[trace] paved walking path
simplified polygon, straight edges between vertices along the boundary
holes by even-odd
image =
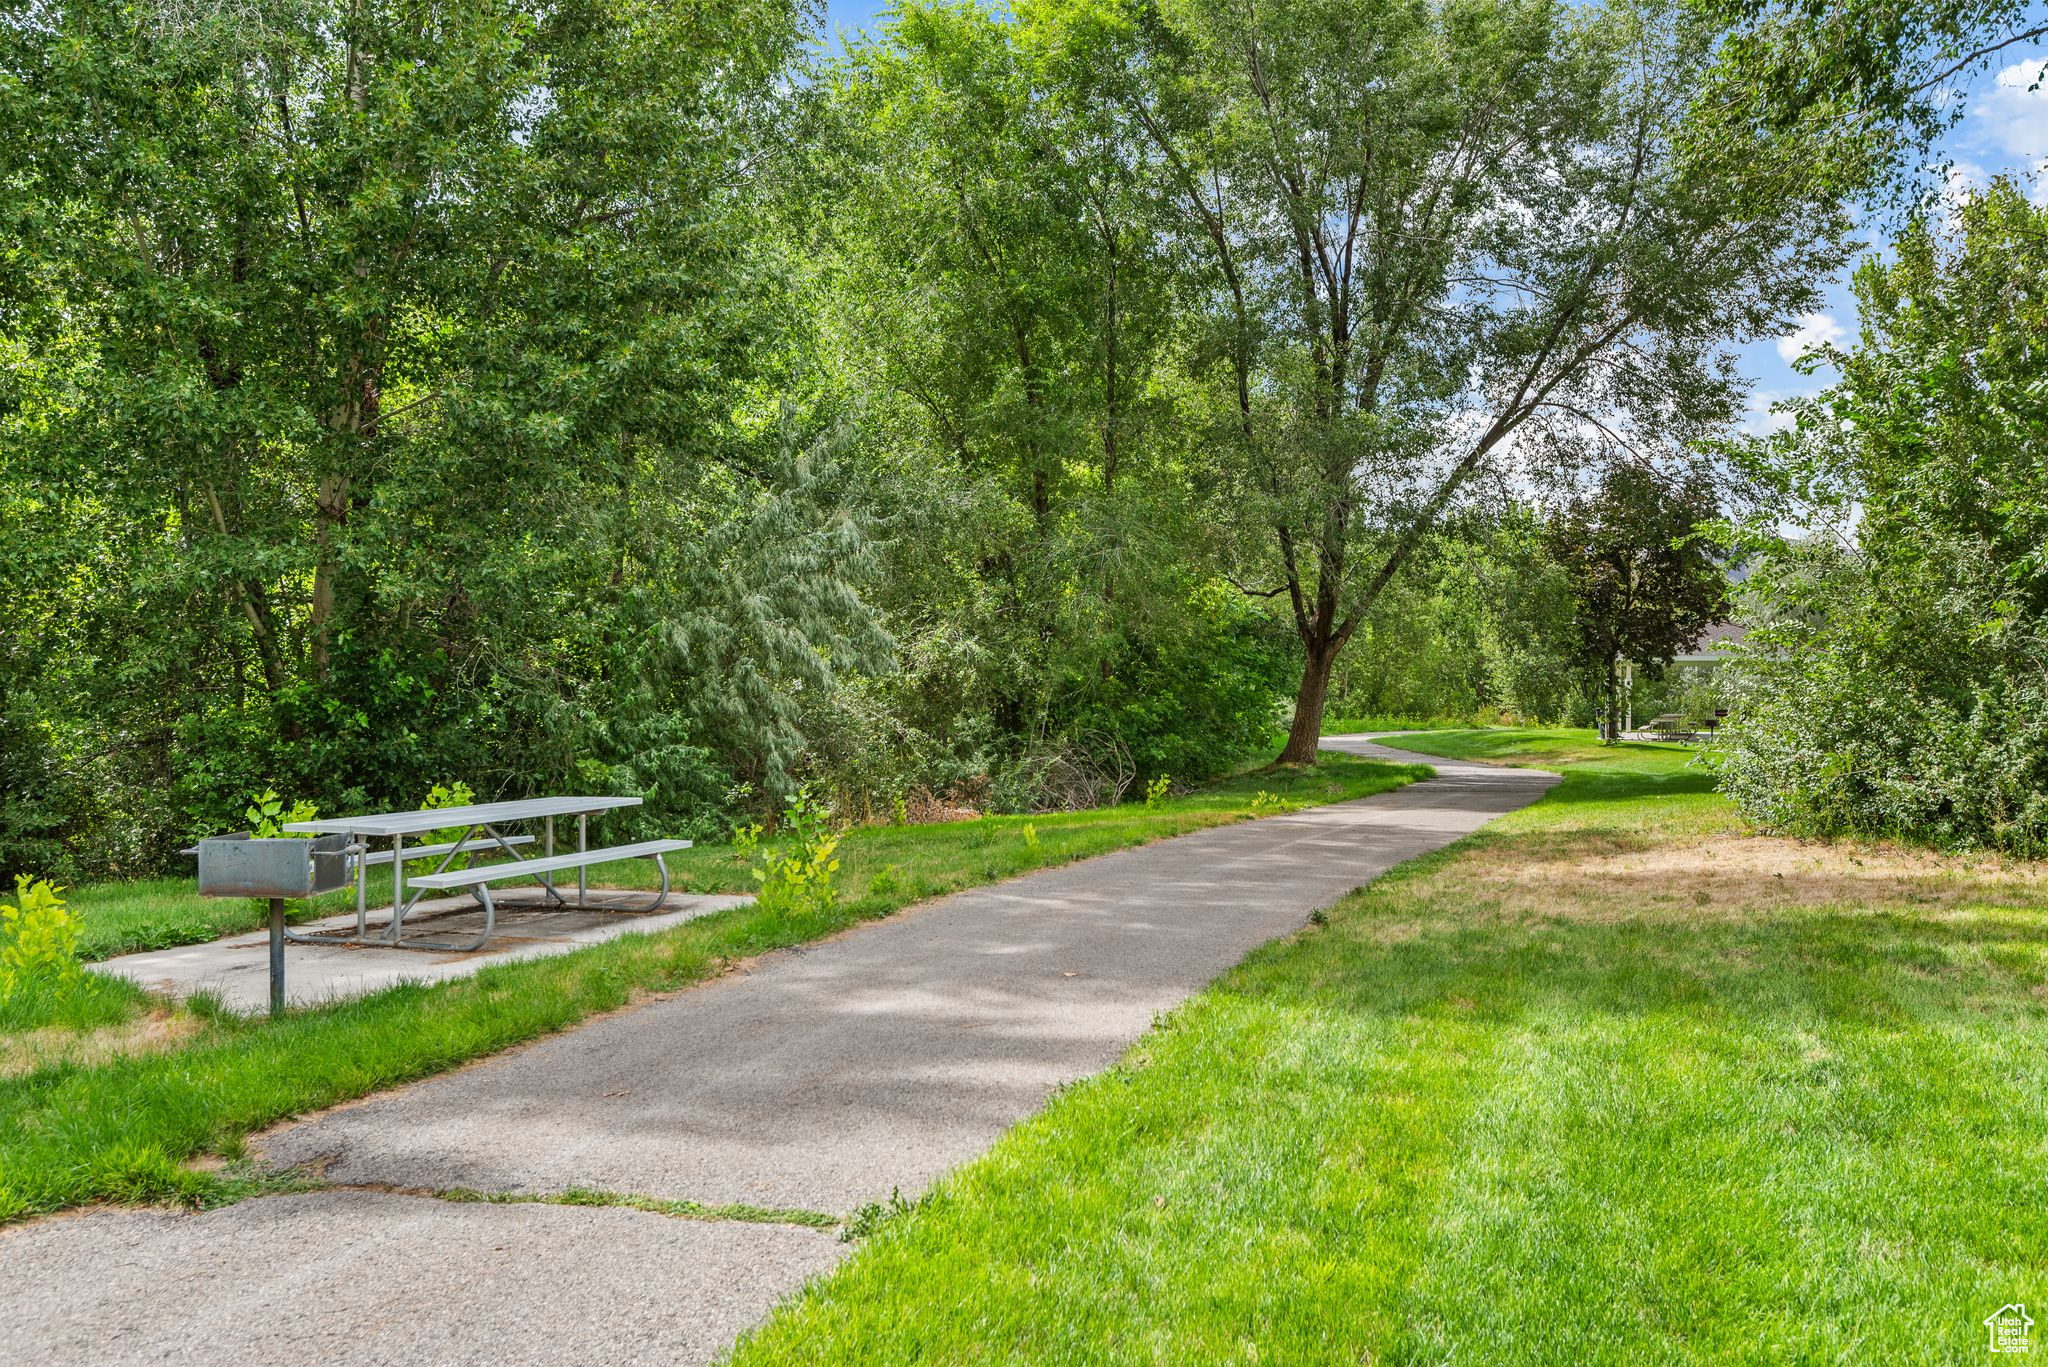
[[[258,1147],[274,1165],[306,1165],[359,1190],[254,1200],[204,1215],[104,1211],[0,1233],[0,1282],[29,1292],[30,1304],[0,1319],[0,1359],[119,1362],[203,1355],[213,1362],[266,1361],[288,1353],[394,1363],[514,1358],[528,1362],[703,1362],[846,1249],[827,1233],[735,1222],[695,1223],[624,1209],[459,1204],[387,1190],[547,1194],[578,1187],[638,1195],[843,1213],[896,1192],[910,1198],[1041,1106],[1052,1088],[1103,1069],[1167,1010],[1260,945],[1402,860],[1433,850],[1542,794],[1553,775],[1432,759],[1440,778],[1363,800],[1198,833],[953,896],[820,944],[767,956],[749,971],[278,1131]],[[1407,760],[1360,737],[1337,737],[1326,747]]]

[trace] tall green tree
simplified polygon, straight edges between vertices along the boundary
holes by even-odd
[[[1572,593],[1572,628],[1578,664],[1593,681],[1602,700],[1601,735],[1612,744],[1620,735],[1619,664],[1626,659],[1654,680],[1709,627],[1728,618],[1727,574],[1703,528],[1722,515],[1721,503],[1710,478],[1699,471],[1673,476],[1625,463],[1610,470],[1595,491],[1568,502],[1545,525],[1543,537],[1552,560],[1564,569]]]
[[[1848,255],[1849,223],[1811,138],[1713,117],[1703,102],[1721,31],[1685,7],[1633,2],[1586,8],[1526,0],[1188,5],[1169,0],[1131,15],[1128,98],[1165,168],[1179,243],[1202,270],[1213,449],[1225,471],[1218,513],[1262,540],[1260,584],[1287,603],[1303,659],[1286,761],[1313,762],[1332,664],[1394,578],[1477,478],[1506,469],[1572,467],[1681,446],[1719,429],[1739,408],[1725,344],[1780,329]]]
[[[847,584],[861,564],[825,484],[824,426],[792,430],[771,394],[788,376],[779,265],[755,237],[752,216],[790,94],[785,77],[803,27],[786,0],[477,0],[118,4],[71,0],[0,7],[0,189],[13,233],[1,326],[29,356],[68,355],[9,436],[10,517],[67,543],[68,572],[38,578],[54,599],[26,629],[69,658],[111,745],[146,744],[200,808],[259,778],[342,801],[395,800],[456,772],[494,789],[557,781],[667,753],[670,779],[722,790],[707,756],[780,782],[797,747],[781,705],[794,681],[872,652],[876,640]],[[657,788],[669,779],[622,771],[604,780]]]
[[[926,730],[992,728],[997,750],[1097,743],[1132,747],[1140,764],[1200,773],[1270,726],[1269,633],[1255,612],[1219,602],[1212,539],[1195,513],[1187,436],[1174,395],[1176,263],[1168,257],[1145,134],[1106,77],[1101,15],[1069,0],[1036,0],[1001,11],[977,3],[909,4],[826,71],[815,184],[804,185],[796,211],[806,233],[807,293],[833,383],[858,397],[883,522],[892,529],[885,601],[907,646],[905,675],[892,684]]]

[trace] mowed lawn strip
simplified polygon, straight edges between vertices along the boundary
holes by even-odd
[[[841,845],[841,899],[832,909],[798,914],[744,906],[653,935],[632,935],[556,958],[488,967],[471,979],[429,986],[403,985],[355,1001],[294,1011],[281,1021],[245,1020],[210,1012],[135,1020],[132,1050],[116,1038],[95,1038],[85,1057],[55,1040],[0,1037],[0,1059],[15,1059],[10,1075],[0,1079],[0,1219],[95,1201],[227,1200],[244,1190],[233,1179],[187,1166],[202,1153],[237,1157],[243,1136],[285,1118],[432,1074],[628,1004],[640,996],[686,987],[746,957],[822,937],[930,896],[1248,817],[1260,791],[1291,805],[1310,805],[1367,796],[1428,776],[1427,767],[1354,760],[1310,769],[1251,773],[1160,804],[935,825],[854,830]],[[722,847],[690,851],[679,868],[692,887],[744,889],[752,885],[743,859]],[[35,1066],[38,1043],[53,1060]]]
[[[1078,1085],[873,1236],[853,1259],[788,1304],[735,1351],[735,1367],[819,1363],[1978,1361],[1983,1318],[2006,1303],[2048,1300],[2048,1204],[2039,1200],[2048,1132],[2048,883],[2041,868],[1866,845],[1812,845],[1749,834],[1677,747],[1599,747],[1583,732],[1418,737],[1417,749],[1545,764],[1567,775],[1549,797],[1344,899],[1323,924],[1266,947],[1148,1034],[1113,1071]]]

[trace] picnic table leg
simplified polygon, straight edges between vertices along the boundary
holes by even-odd
[[[415,941],[403,946],[407,948],[465,953],[479,950],[488,940],[494,931],[495,905],[487,884],[477,884],[475,893],[485,913],[485,919],[481,934],[473,941],[465,944],[459,944],[436,941]]]
[[[577,904],[580,909],[587,904],[587,867],[579,863],[577,872],[578,882],[578,895]],[[578,855],[587,854],[587,814],[578,814]]]
[[[358,837],[356,841],[359,851],[356,856],[357,866],[357,896],[356,900],[357,920],[356,943],[362,944],[366,937],[368,848],[367,837]]]
[[[395,945],[401,938],[403,917],[405,908],[403,864],[404,834],[398,834],[393,836],[393,864],[392,915],[386,938]]]
[[[554,819],[551,814],[545,820],[545,857],[553,858],[554,853]],[[553,872],[549,871],[543,875],[544,886],[549,900],[559,900],[555,893]]]

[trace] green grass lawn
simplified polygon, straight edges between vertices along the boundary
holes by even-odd
[[[1985,1353],[1983,1318],[2008,1302],[2048,1303],[2048,1013],[2048,878],[2041,869],[1864,844],[1816,846],[1749,833],[1678,746],[1598,747],[1587,733],[1522,731],[1417,737],[1417,749],[1558,767],[1566,781],[1540,802],[1345,899],[1322,924],[1268,946],[1161,1024],[1108,1073],[1076,1086],[912,1207],[740,1345],[735,1367],[788,1363],[1968,1362]]]
[[[1361,716],[1345,718],[1327,718],[1322,725],[1322,735],[1336,735],[1391,731],[1422,731],[1459,728],[1464,724],[1452,720],[1408,718],[1392,716]]]
[[[263,927],[267,913],[262,904],[248,899],[203,898],[196,893],[194,874],[188,876],[88,885],[67,889],[64,895],[70,909],[79,922],[81,955],[90,961],[122,954],[202,942]],[[353,886],[349,890],[288,904],[288,919],[295,923],[354,909]],[[370,896],[388,899],[389,871],[372,871]]]
[[[840,900],[828,909],[794,912],[744,906],[653,935],[633,935],[556,958],[494,966],[457,983],[393,988],[353,1002],[292,1011],[281,1021],[235,1019],[206,1010],[153,1013],[85,1036],[54,1029],[0,1035],[0,1220],[97,1200],[226,1200],[245,1190],[231,1178],[187,1166],[203,1153],[237,1157],[244,1135],[290,1116],[442,1071],[655,993],[685,987],[752,955],[821,937],[932,895],[1172,835],[1248,818],[1261,791],[1292,807],[1370,795],[1428,775],[1425,767],[1345,759],[1311,769],[1255,771],[1157,805],[849,832],[841,848]],[[678,870],[692,888],[750,888],[745,862],[723,847],[689,851]],[[123,911],[143,906],[159,927],[178,909],[175,897],[94,900],[74,893],[90,932],[99,907],[102,942],[118,939]]]

